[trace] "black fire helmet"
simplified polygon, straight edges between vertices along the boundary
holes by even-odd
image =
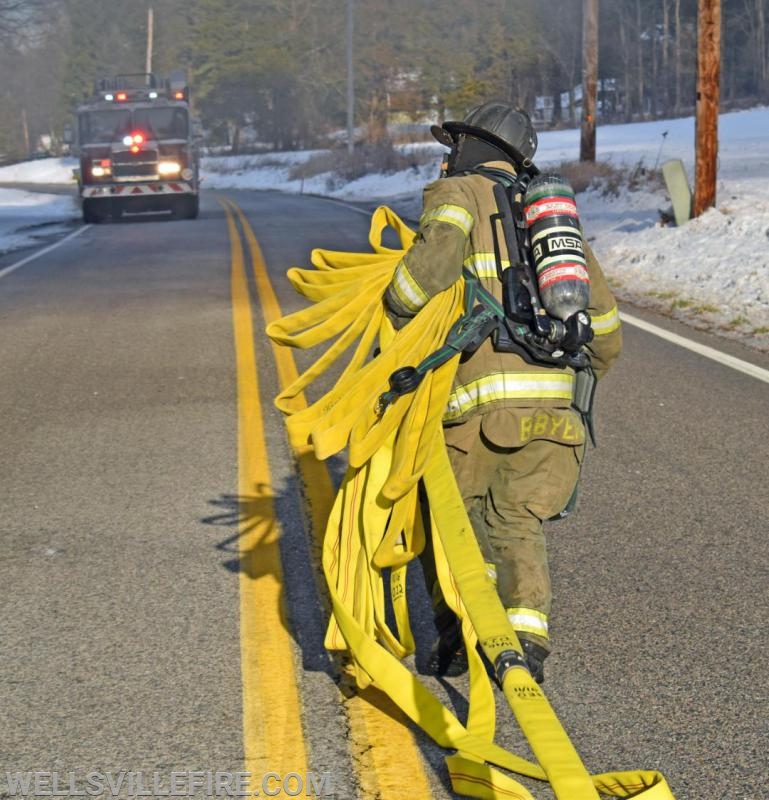
[[[501,101],[491,101],[478,106],[470,111],[462,121],[447,121],[441,126],[431,126],[432,135],[443,145],[454,148],[460,135],[469,135],[493,145],[511,158],[517,166],[530,167],[538,144],[536,132],[528,114],[523,110]]]

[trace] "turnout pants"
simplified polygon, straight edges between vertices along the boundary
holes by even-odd
[[[511,447],[509,437],[494,434],[499,422],[499,411],[496,418],[493,425],[481,415],[463,424],[445,428],[445,434],[450,460],[471,522],[489,571],[495,578],[500,598],[516,631],[548,648],[548,618],[551,607],[551,587],[543,522],[562,512],[576,489],[584,447],[584,432],[576,414],[573,419],[579,434],[577,443],[534,438]],[[433,600],[439,633],[453,616],[443,601],[428,558],[422,561]],[[507,411],[506,421],[520,419],[526,412],[516,409]],[[534,413],[550,415],[574,414],[567,410],[540,411]]]

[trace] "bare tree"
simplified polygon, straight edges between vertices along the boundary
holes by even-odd
[[[572,125],[576,124],[575,111],[575,94],[574,89],[580,79],[580,71],[582,67],[582,42],[579,34],[582,10],[581,5],[573,0],[562,0],[540,11],[548,15],[536,40],[538,48],[547,56],[542,66],[547,77],[545,92],[553,97],[553,123],[557,124],[563,117],[561,95],[564,91],[568,92],[568,122]]]
[[[662,39],[662,69],[663,77],[662,86],[663,90],[662,95],[663,108],[662,111],[663,115],[667,115],[670,110],[670,4],[670,0],[662,0],[662,27],[661,31]]]
[[[642,34],[643,30],[642,9],[642,0],[636,0],[636,46],[637,74],[636,78],[638,111],[641,118],[645,117],[645,106],[644,101],[645,91],[643,50],[644,38]]]
[[[18,45],[35,41],[46,29],[46,23],[56,17],[56,12],[60,4],[57,0],[0,0],[0,46]]]
[[[675,43],[675,94],[674,109],[676,114],[680,114],[682,97],[682,46],[681,42],[682,38],[681,15],[681,0],[675,0],[674,13]]]
[[[627,15],[623,13],[622,8],[618,3],[614,10],[618,16],[617,22],[619,34],[620,54],[622,68],[623,82],[623,95],[624,121],[629,122],[632,117],[632,86],[631,53],[630,43],[631,35],[627,20]]]
[[[762,100],[766,101],[769,97],[769,63],[767,56],[766,19],[765,0],[754,0],[755,16],[755,68],[760,95]]]
[[[652,118],[658,118],[658,105],[657,101],[658,95],[659,78],[658,73],[658,49],[659,36],[656,12],[656,3],[651,8],[650,23],[647,35],[650,40],[650,56],[651,68],[650,91],[650,110]]]

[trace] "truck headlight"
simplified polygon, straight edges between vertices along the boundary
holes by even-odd
[[[181,166],[178,162],[172,161],[160,161],[158,164],[158,174],[164,176],[177,174],[181,171]]]
[[[112,174],[112,164],[110,159],[100,159],[92,162],[91,167],[91,173],[92,177],[100,178],[108,176]]]

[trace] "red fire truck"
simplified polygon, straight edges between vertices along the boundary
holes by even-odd
[[[121,75],[97,81],[94,96],[78,108],[74,150],[79,156],[78,185],[84,223],[97,223],[120,217],[124,213],[170,211],[176,218],[189,219],[197,217],[199,206],[199,154],[190,114],[189,89],[184,72],[173,72],[163,81],[153,74]]]

